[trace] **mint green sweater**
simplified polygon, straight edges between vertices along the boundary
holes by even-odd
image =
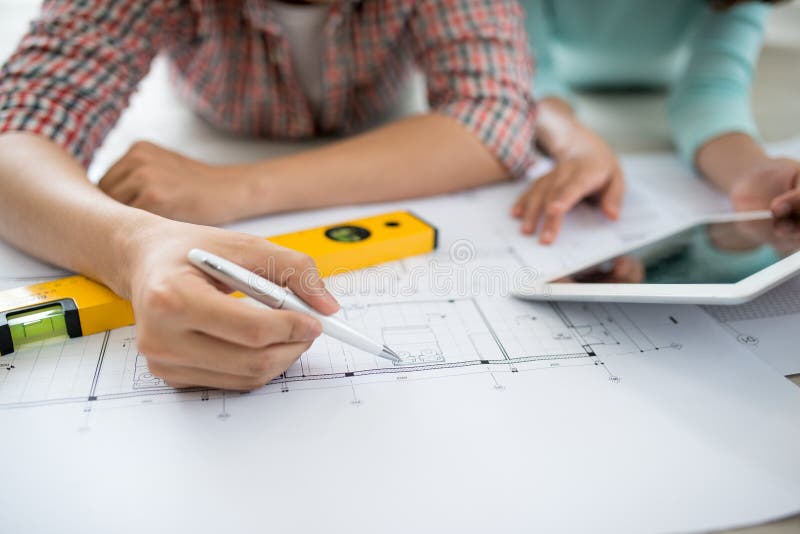
[[[723,12],[712,11],[705,0],[521,0],[527,11],[528,28],[533,48],[537,56],[536,93],[538,97],[556,96],[569,101],[575,88],[650,87],[668,88],[668,114],[675,144],[682,157],[692,163],[696,152],[705,142],[724,133],[739,132],[758,137],[750,105],[750,88],[763,38],[765,19],[770,7],[756,3],[744,4]]]

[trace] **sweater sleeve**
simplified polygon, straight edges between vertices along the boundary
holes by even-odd
[[[551,27],[552,19],[544,0],[523,0],[522,4],[526,12],[526,28],[531,48],[536,60],[536,72],[534,78],[534,94],[537,100],[549,97],[556,97],[573,104],[574,95],[570,88],[558,75],[551,50],[553,39],[553,33]]]
[[[681,156],[688,162],[693,163],[697,150],[706,142],[725,133],[742,133],[759,137],[750,105],[750,89],[763,38],[765,20],[769,10],[766,5],[750,4],[736,7],[724,12],[709,11],[700,25],[692,43],[689,61],[685,71],[672,88],[668,103],[668,113],[674,141]]]

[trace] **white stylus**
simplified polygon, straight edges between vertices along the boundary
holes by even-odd
[[[192,249],[188,254],[189,261],[200,270],[234,290],[239,291],[271,308],[289,310],[309,314],[321,322],[324,333],[336,339],[361,350],[394,362],[400,362],[400,357],[388,347],[373,340],[336,318],[318,313],[290,291],[242,267],[208,252],[198,249]]]

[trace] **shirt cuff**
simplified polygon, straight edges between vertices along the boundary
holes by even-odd
[[[51,100],[28,94],[18,94],[9,96],[0,96],[0,133],[13,132],[25,132],[35,134],[50,139],[81,162],[87,168],[94,151],[102,142],[104,125],[99,120],[89,128],[81,119],[78,110],[71,112],[65,107]]]
[[[534,122],[535,106],[531,97],[525,105],[502,99],[484,99],[480,100],[468,99],[454,101],[438,107],[433,111],[456,119],[479,139],[514,178],[522,177],[534,162],[533,142],[534,138]]]

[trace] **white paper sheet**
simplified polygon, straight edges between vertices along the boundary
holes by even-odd
[[[738,342],[747,347],[756,355],[767,362],[783,375],[792,375],[800,373],[800,333],[797,328],[800,323],[800,278],[795,278],[790,281],[747,304],[731,307],[718,306],[705,308]]]
[[[343,296],[345,318],[399,350],[404,362],[396,366],[321,338],[284,376],[261,390],[246,395],[213,391],[174,392],[152,376],[135,348],[133,328],[75,340],[30,346],[4,361],[0,382],[0,424],[4,437],[3,485],[14,490],[0,493],[1,532],[201,532],[269,530],[295,532],[443,531],[454,532],[662,532],[707,530],[763,521],[800,510],[800,391],[725,335],[712,319],[697,307],[533,304],[500,297],[464,297],[430,288],[405,297]],[[513,266],[514,258],[479,249],[477,254],[502,270]],[[393,265],[395,277],[405,279],[415,265]]]
[[[0,495],[0,506],[15,512],[0,517],[0,531],[77,532],[87,529],[120,532],[184,530],[203,532],[249,530],[263,527],[294,532],[437,531],[658,532],[713,529],[763,521],[800,510],[800,391],[743,348],[698,307],[531,304],[504,297],[512,284],[559,269],[584,253],[574,237],[551,250],[521,236],[499,208],[521,188],[521,184],[405,204],[442,229],[442,249],[433,256],[410,259],[328,281],[343,302],[346,319],[402,353],[403,364],[395,367],[323,337],[279,381],[248,395],[212,391],[174,392],[151,375],[136,348],[133,328],[70,341],[42,343],[4,358],[0,386],[0,426],[8,437],[3,453],[14,460],[3,469],[3,481],[16,490]],[[307,227],[318,217],[328,222],[393,208],[373,206],[249,222],[238,226],[257,233]],[[599,224],[593,235],[596,246],[620,247],[639,236],[628,232],[665,220],[644,217],[634,209],[617,225]],[[593,224],[596,213],[580,211],[570,224]],[[49,514],[37,513],[41,502],[58,503]]]

